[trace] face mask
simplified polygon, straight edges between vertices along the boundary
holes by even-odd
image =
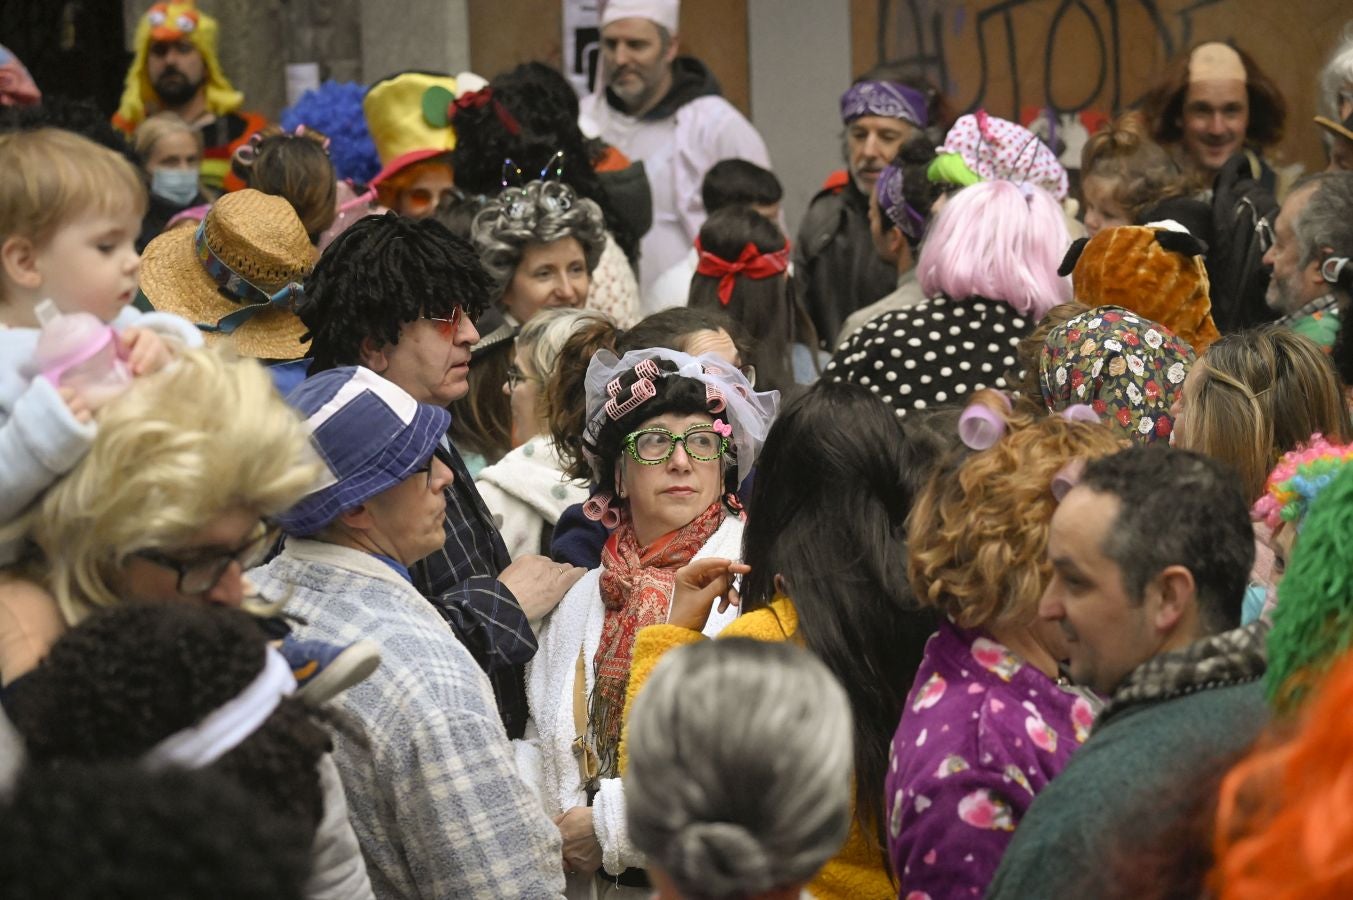
[[[199,171],[195,168],[181,169],[161,168],[153,171],[151,189],[154,194],[184,207],[197,197]]]

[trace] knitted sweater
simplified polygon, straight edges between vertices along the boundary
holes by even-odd
[[[846,841],[836,855],[826,863],[807,888],[817,900],[892,900],[896,894],[882,851],[862,832],[854,818],[852,809],[852,822]],[[635,643],[625,709],[626,723],[635,699],[663,654],[676,647],[704,639],[704,635],[683,627],[663,624],[641,629]],[[791,599],[777,596],[769,606],[740,616],[719,633],[719,637],[743,637],[766,641],[797,640],[797,613]],[[620,762],[622,773],[628,762],[626,742],[621,741]]]
[[[1124,839],[1148,846],[1163,827],[1185,815],[1197,785],[1206,782],[1210,774],[1229,766],[1260,732],[1268,718],[1263,689],[1265,623],[1259,623],[1199,640],[1186,649],[1156,657],[1139,667],[1118,690],[1096,723],[1090,738],[1064,769],[1034,801],[1016,831],[985,896],[990,900],[1031,900],[1100,896],[1123,855]]]
[[[495,518],[499,532],[513,560],[541,552],[541,538],[546,526],[553,527],[565,509],[588,499],[587,484],[567,480],[563,473],[557,449],[548,435],[537,435],[511,451],[495,464],[485,467],[475,478],[475,485],[490,512]]]

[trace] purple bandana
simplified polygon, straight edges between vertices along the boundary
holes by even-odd
[[[925,230],[926,219],[906,202],[903,192],[904,181],[902,170],[891,163],[881,173],[876,183],[875,194],[882,212],[913,243],[919,242]]]
[[[863,116],[870,115],[901,119],[921,128],[928,126],[927,103],[926,98],[922,91],[894,82],[876,81],[864,81],[853,85],[841,96],[840,109],[843,122],[848,124]]]

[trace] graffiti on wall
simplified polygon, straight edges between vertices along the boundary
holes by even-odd
[[[1132,104],[1158,66],[1194,41],[1200,14],[1226,0],[999,0],[995,2],[954,3],[941,0],[877,0],[877,59],[917,66],[948,94],[958,110],[983,107],[1008,116],[1030,107],[1049,108],[1060,115],[1090,108],[1112,111]]]

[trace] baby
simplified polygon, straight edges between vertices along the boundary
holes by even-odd
[[[146,187],[134,167],[120,155],[69,131],[45,129],[0,136],[0,568],[19,560],[23,542],[5,538],[6,528],[48,487],[71,470],[88,451],[97,432],[93,412],[110,397],[109,383],[71,377],[81,367],[56,365],[44,371],[40,351],[49,348],[38,318],[48,297],[63,316],[45,327],[64,330],[56,339],[76,339],[74,314],[89,314],[113,329],[122,368],[133,378],[159,371],[172,359],[176,348],[202,346],[201,332],[186,319],[163,312],[144,313],[129,304],[136,295],[140,258],[135,246],[147,204]],[[68,626],[46,588],[23,573],[0,570],[0,688],[29,670]],[[366,676],[380,657],[368,640],[341,647],[294,639],[281,619],[259,620],[277,640],[307,702],[319,703]]]
[[[125,365],[133,377],[159,370],[170,360],[174,345],[199,346],[203,338],[192,324],[174,315],[141,312],[128,304],[136,294],[140,258],[134,246],[147,202],[145,186],[133,166],[121,156],[70,131],[44,129],[0,135],[0,524],[9,523],[51,483],[65,473],[85,454],[94,436],[93,397],[85,396],[74,386],[33,373],[39,333],[36,309],[48,297],[61,313],[89,313],[114,328]],[[0,565],[14,561],[17,547],[0,545]]]

